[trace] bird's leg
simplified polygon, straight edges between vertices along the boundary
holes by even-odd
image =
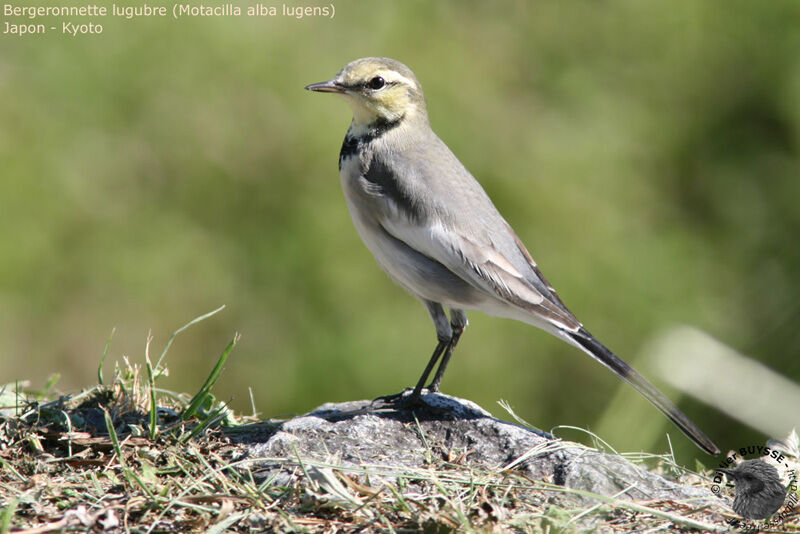
[[[451,323],[452,335],[433,380],[428,387],[429,391],[434,392],[438,392],[446,368],[457,344],[468,322],[464,311],[459,309],[451,309]]]
[[[432,382],[428,385],[427,389],[432,392],[439,392],[440,388],[440,384],[444,374],[444,372],[449,361],[452,356],[454,349],[460,337],[463,332],[463,328],[457,328],[453,327],[453,335],[450,341],[447,345],[446,350]]]
[[[450,346],[450,339],[446,340],[442,340],[440,339],[425,369],[411,395],[414,398],[419,398],[430,373],[443,352]]]
[[[404,399],[410,387],[398,393],[389,395],[381,396],[373,400],[373,404],[378,403],[390,403],[399,401],[413,405],[420,403],[421,395],[425,383],[433,368],[440,357],[450,344],[452,338],[440,339],[423,373],[414,389],[410,395]]]
[[[407,395],[408,388],[399,393],[376,398],[373,403],[378,401],[385,402],[393,402],[398,401],[412,405],[419,404],[424,386],[430,374],[437,362],[445,351],[452,343],[453,334],[451,325],[443,308],[440,304],[430,301],[423,300],[423,303],[426,307],[434,323],[437,334],[438,342],[424,371],[415,387],[410,395]]]
[[[448,348],[452,342],[453,333],[451,325],[447,318],[443,308],[440,304],[429,301],[423,301],[428,310],[436,328],[438,343],[432,355],[411,396],[412,399],[418,399],[421,395],[424,385],[437,362],[442,355]]]

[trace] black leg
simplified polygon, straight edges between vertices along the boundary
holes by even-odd
[[[421,393],[430,374],[439,359],[448,348],[452,341],[452,330],[450,322],[447,317],[441,304],[430,301],[423,301],[435,325],[438,341],[437,345],[424,371],[410,397],[411,400],[417,400],[421,397]]]
[[[381,397],[375,400],[390,401],[401,400],[405,398],[404,402],[419,403],[425,383],[439,360],[442,360],[428,389],[433,392],[438,392],[443,375],[454,350],[467,323],[466,313],[459,309],[451,309],[449,322],[441,304],[423,300],[423,303],[427,308],[436,328],[438,342],[428,363],[411,394],[405,397],[407,390],[398,394]]]
[[[437,345],[430,359],[413,392],[411,396],[413,398],[420,398],[422,390],[427,379],[436,363],[444,351],[450,347],[451,340],[445,340],[447,341],[440,340]]]
[[[455,309],[451,308],[450,313],[450,318],[452,335],[449,344],[443,356],[433,380],[427,388],[432,392],[438,392],[445,371],[456,346],[462,334],[468,323],[466,315],[464,311],[460,309]]]
[[[427,388],[432,392],[439,392],[442,379],[446,368],[457,344],[465,328],[453,325],[453,334],[451,339],[447,346],[446,350],[432,382]]]
[[[450,346],[451,340],[440,340],[437,345],[423,373],[411,394],[403,400],[408,389],[396,394],[387,395],[379,397],[373,400],[373,403],[381,402],[385,403],[399,401],[413,405],[420,402],[422,390],[426,381],[432,370],[444,351]]]

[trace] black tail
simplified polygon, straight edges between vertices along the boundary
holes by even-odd
[[[666,416],[697,445],[709,454],[715,455],[720,452],[717,446],[684,414],[646,379],[627,363],[613,353],[582,327],[577,333],[569,334],[572,339],[590,355],[636,389]]]

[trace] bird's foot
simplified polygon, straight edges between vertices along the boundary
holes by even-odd
[[[399,399],[406,395],[408,395],[412,392],[412,388],[406,388],[398,393],[381,396],[377,397],[378,398],[373,399],[372,403],[382,402],[383,403],[390,403],[395,402]]]
[[[426,388],[419,391],[415,388],[406,388],[398,393],[378,397],[373,400],[370,405],[373,410],[378,409],[378,410],[387,408],[396,409],[410,409],[421,406],[425,404],[422,400],[422,395],[426,394],[430,391]]]

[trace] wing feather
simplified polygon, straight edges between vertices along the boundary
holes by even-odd
[[[536,313],[557,326],[573,331],[580,329],[580,324],[569,311],[547,298],[513,265],[512,261],[491,244],[480,244],[452,228],[447,228],[440,222],[423,225],[415,224],[410,221],[394,218],[381,220],[381,224],[388,233],[423,254],[439,262],[468,283],[516,307]]]
[[[444,266],[454,274],[477,289],[508,305],[527,311],[560,328],[575,332],[582,326],[558,298],[519,239],[494,206],[486,193],[443,143],[431,132],[432,138],[415,146],[414,158],[402,158],[395,152],[391,164],[371,151],[360,161],[359,186],[371,208],[369,214],[389,235]],[[449,180],[441,180],[441,169],[448,169]]]

